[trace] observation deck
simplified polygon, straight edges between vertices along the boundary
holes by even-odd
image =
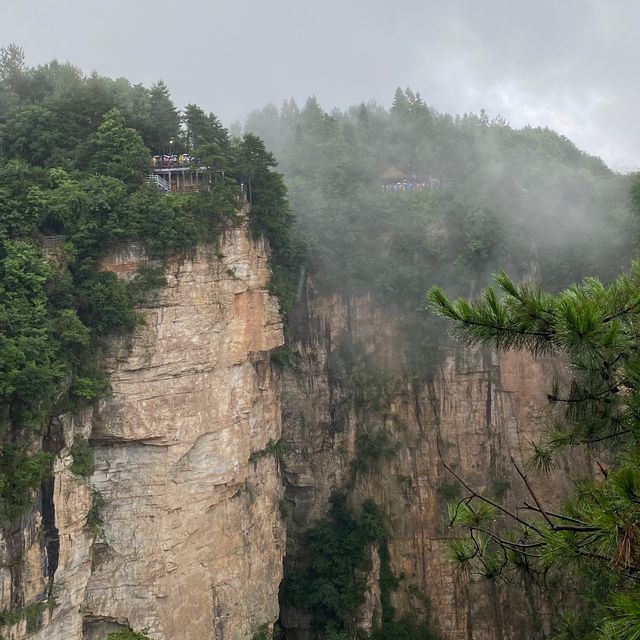
[[[203,165],[199,160],[186,154],[178,155],[161,155],[153,156],[150,163],[151,169],[147,182],[155,184],[160,189],[165,192],[176,191],[197,191],[201,183],[211,181],[211,168]]]

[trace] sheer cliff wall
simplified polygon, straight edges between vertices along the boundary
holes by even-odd
[[[147,628],[156,640],[249,640],[263,623],[272,624],[278,617],[278,587],[281,579],[284,536],[278,505],[282,492],[275,459],[264,450],[281,436],[280,389],[271,369],[270,351],[284,341],[278,305],[266,289],[269,280],[268,249],[262,242],[253,242],[242,228],[226,232],[219,247],[200,247],[191,255],[167,261],[166,286],[151,295],[140,311],[143,322],[131,337],[111,340],[104,350],[112,393],[91,410],[54,420],[43,445],[56,453],[55,476],[40,509],[35,509],[14,533],[13,547],[21,547],[19,569],[3,566],[0,597],[2,609],[43,599],[50,573],[57,606],[33,612],[32,618],[1,630],[5,638],[31,637],[40,640],[103,640],[108,633],[128,625],[135,629]],[[90,480],[71,474],[70,446],[82,434],[94,445],[96,469]],[[126,278],[147,260],[141,247],[130,245],[113,251],[102,264]],[[86,524],[91,505],[102,524]],[[48,530],[40,513],[48,514]]]
[[[408,377],[402,373],[406,339],[396,331],[393,314],[378,307],[368,298],[345,299],[335,296],[315,296],[308,290],[290,326],[294,367],[285,372],[283,389],[286,498],[291,516],[288,522],[290,557],[295,557],[296,546],[306,528],[325,514],[331,491],[347,488],[354,510],[369,496],[383,508],[388,526],[391,567],[401,584],[391,597],[398,615],[412,614],[430,622],[448,640],[531,640],[548,631],[551,611],[534,586],[525,582],[515,588],[500,581],[464,575],[447,559],[446,542],[455,533],[447,526],[446,504],[460,484],[443,466],[442,459],[472,486],[515,505],[527,492],[510,461],[512,456],[521,467],[530,455],[529,445],[540,438],[549,417],[546,395],[554,377],[566,375],[561,361],[515,353],[496,354],[484,349],[453,348],[437,363],[424,362],[433,375]],[[358,434],[384,427],[390,436],[389,455],[381,454],[375,459],[359,460]],[[289,639],[300,640],[314,637],[307,615],[285,604],[281,616]],[[548,503],[557,504],[569,489],[566,475],[561,471],[532,481]],[[365,630],[381,618],[381,609],[376,575],[370,577],[361,623]],[[589,474],[587,462],[582,460],[574,472]],[[363,384],[370,385],[370,392],[363,393]],[[290,561],[284,572],[295,570]],[[373,574],[379,563],[374,557]]]
[[[442,458],[471,484],[515,505],[525,494],[509,458],[522,464],[528,455],[528,444],[540,436],[548,419],[546,393],[553,377],[566,374],[560,361],[459,348],[424,366],[432,374],[406,376],[403,358],[408,346],[390,311],[379,308],[370,299],[317,296],[307,287],[290,320],[290,366],[274,370],[271,351],[284,342],[277,302],[268,294],[268,248],[239,228],[225,234],[219,247],[201,247],[192,254],[167,261],[165,287],[149,294],[139,310],[143,321],[132,336],[109,340],[104,352],[112,393],[90,409],[53,419],[41,447],[56,454],[54,479],[44,483],[38,505],[0,540],[0,610],[23,611],[23,619],[0,628],[4,639],[103,640],[111,630],[147,628],[155,640],[250,640],[262,626],[279,618],[289,640],[314,638],[306,613],[278,603],[278,588],[294,554],[285,557],[285,543],[294,552],[306,529],[325,514],[331,491],[347,488],[354,509],[370,496],[382,507],[389,532],[390,566],[401,581],[391,597],[398,615],[413,613],[432,622],[446,640],[522,640],[541,637],[548,628],[551,611],[531,583],[519,588],[459,573],[447,558],[446,498],[457,482],[442,465]],[[113,251],[102,265],[127,279],[147,260],[141,247],[129,244]],[[361,626],[368,631],[380,620],[379,560],[374,550]],[[96,470],[90,479],[72,474],[70,447],[82,435],[94,446]],[[390,454],[363,461],[357,438],[382,426],[390,435]],[[535,486],[549,502],[559,502],[568,488],[565,473],[537,479]],[[589,473],[587,462],[572,463],[572,474]],[[52,607],[37,605],[49,595]]]

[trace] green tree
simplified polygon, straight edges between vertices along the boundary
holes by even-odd
[[[55,115],[48,109],[39,105],[29,105],[24,107],[12,116],[2,129],[0,140],[0,147],[5,158],[19,158],[35,165],[45,165],[49,159],[52,152],[62,141],[62,137],[58,127]]]
[[[43,222],[45,215],[45,211],[37,207],[31,199],[42,176],[42,172],[20,160],[11,160],[0,167],[0,239],[31,236]]]
[[[105,114],[91,142],[92,152],[90,167],[93,172],[116,178],[129,185],[141,184],[148,170],[150,153],[144,143],[140,134],[134,129],[125,126],[124,118],[118,109],[113,109]]]
[[[380,509],[370,500],[364,501],[359,517],[354,516],[348,507],[345,494],[336,492],[331,498],[328,516],[306,532],[303,550],[297,558],[295,571],[289,573],[284,585],[284,595],[296,606],[310,610],[317,625],[323,630],[348,631],[353,635],[356,631],[358,609],[363,604],[366,581],[366,570],[370,569],[370,547],[385,539],[386,534]]]
[[[256,182],[260,185],[269,181],[270,169],[277,166],[277,162],[273,154],[267,151],[263,142],[259,137],[251,133],[247,133],[242,138],[238,147],[236,155],[236,169],[239,176],[246,184],[248,201],[253,204],[253,193]],[[274,194],[274,197],[282,198],[284,192],[284,188],[280,186],[278,194]]]
[[[47,311],[46,281],[52,276],[49,266],[41,259],[36,248],[31,243],[20,241],[5,241],[0,251],[0,404],[4,423],[10,422],[17,426],[39,427],[48,409],[47,402],[57,384],[66,372],[55,343],[51,340],[51,327]]]
[[[226,147],[228,143],[228,132],[213,113],[207,114],[199,107],[193,103],[186,106],[182,119],[186,128],[186,147],[193,155],[198,155],[198,149],[203,145],[214,143],[221,147]]]
[[[254,134],[249,133],[244,135],[235,148],[235,175],[238,181],[244,183],[248,199],[251,205],[250,218],[250,228],[255,236],[264,236],[269,242],[271,250],[271,262],[272,276],[270,288],[279,298],[282,310],[286,313],[291,307],[295,299],[297,282],[306,259],[307,249],[306,241],[294,228],[294,217],[288,205],[286,196],[287,192],[282,175],[272,170],[278,165],[273,155],[267,151],[262,140]]]
[[[18,103],[28,83],[28,77],[24,51],[20,46],[11,42],[8,46],[0,48],[0,118],[3,114],[3,111],[8,111]]]
[[[180,116],[171,99],[169,90],[164,81],[160,80],[154,83],[148,91],[149,105],[148,123],[143,133],[147,145],[154,153],[168,153],[172,141],[177,142],[180,135]]]
[[[487,344],[501,350],[524,349],[534,353],[563,353],[571,363],[571,379],[549,391],[549,400],[562,410],[560,417],[550,425],[544,443],[533,445],[530,467],[543,472],[551,468],[569,447],[587,446],[607,463],[600,465],[600,478],[583,480],[575,488],[571,499],[560,511],[548,505],[534,492],[526,471],[515,465],[531,498],[515,512],[474,489],[448,467],[468,491],[465,497],[450,506],[451,523],[470,529],[471,536],[452,543],[451,554],[463,567],[472,568],[492,579],[512,569],[540,575],[551,573],[582,576],[581,638],[624,639],[640,638],[640,457],[638,450],[640,431],[640,261],[606,287],[594,277],[552,296],[532,284],[516,284],[502,271],[495,277],[497,288],[489,287],[478,301],[450,300],[436,287],[428,295],[435,312],[455,321],[461,339],[470,344]],[[566,615],[562,637],[574,637],[576,617]],[[598,584],[605,586],[596,602],[591,595]]]

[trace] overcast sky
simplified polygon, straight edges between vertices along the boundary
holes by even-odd
[[[347,0],[59,0],[0,0],[0,46],[14,41],[24,47],[29,65],[53,60],[71,61],[86,71],[148,84],[161,77],[169,86],[179,107],[191,101],[217,114],[226,124],[243,119],[253,109],[294,96],[301,103],[314,93],[326,110],[373,99],[389,107],[396,86],[410,86],[437,110],[457,113],[485,108],[490,115],[501,114],[514,126],[528,124],[552,127],[620,171],[640,168],[640,135],[638,65],[640,58],[640,1],[632,0]]]

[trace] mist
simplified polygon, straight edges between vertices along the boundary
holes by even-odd
[[[451,295],[473,296],[490,283],[492,274],[503,269],[519,280],[532,280],[549,290],[558,291],[590,275],[609,280],[627,267],[637,248],[637,214],[629,203],[633,179],[611,171],[602,160],[579,150],[570,140],[547,128],[512,128],[502,117],[481,112],[455,116],[435,110],[410,89],[396,90],[390,110],[372,102],[326,113],[314,96],[301,107],[289,100],[279,109],[272,104],[250,114],[244,128],[259,135],[274,152],[287,181],[291,207],[310,246],[310,271],[313,290],[352,296],[370,296],[401,324],[407,340],[405,366],[423,368],[445,344],[445,327],[424,311],[424,293],[434,285],[444,287]]]
[[[608,279],[624,268],[634,250],[635,217],[629,209],[629,191],[633,179],[613,173],[600,159],[580,151],[570,140],[547,128],[512,128],[502,117],[485,113],[456,116],[439,112],[425,103],[417,92],[397,90],[390,111],[372,102],[326,113],[314,96],[301,108],[291,100],[280,109],[270,105],[249,115],[245,128],[261,136],[275,154],[288,181],[292,206],[303,227],[312,237],[318,257],[343,244],[346,227],[356,226],[361,236],[340,255],[328,257],[321,271],[325,274],[340,263],[339,286],[349,286],[343,268],[354,262],[359,246],[378,236],[380,259],[388,256],[390,237],[400,233],[437,235],[437,251],[449,251],[458,268],[438,266],[440,278],[459,277],[466,279],[473,268],[476,276],[500,268],[515,270],[520,275],[535,273],[550,288],[562,287],[591,273]],[[397,193],[390,184],[384,191],[385,172],[392,168],[405,176],[396,182],[432,182],[432,188]],[[382,218],[389,226],[380,228]]]
[[[534,6],[491,0],[481,3],[464,0],[446,3],[403,0],[392,7],[356,0],[345,4],[331,0],[317,5],[286,0],[268,3],[245,0],[233,3],[194,0],[184,12],[168,1],[126,3],[121,0],[94,2],[70,0],[60,5],[37,0],[7,5],[0,26],[0,43],[16,42],[24,47],[29,65],[43,64],[53,58],[78,64],[84,72],[125,78],[148,85],[161,78],[170,86],[178,106],[193,102],[218,115],[227,124],[244,120],[251,110],[292,97],[302,104],[308,95],[317,94],[327,110],[374,99],[388,107],[396,86],[411,86],[439,111],[454,113],[486,111],[500,114],[515,126],[548,126],[574,140],[579,147],[602,158],[617,171],[638,168],[637,150],[640,145],[640,130],[635,113],[637,90],[632,81],[639,45],[635,32],[640,16],[640,7],[634,2],[601,3],[572,0],[563,3],[539,2]]]
[[[71,0],[60,7],[38,0],[10,7],[0,28],[0,88],[0,528],[4,539],[2,624],[44,637],[55,624],[65,638],[96,637],[118,620],[112,640],[184,637],[417,640],[451,637],[537,637],[559,607],[538,606],[538,597],[565,567],[587,559],[631,586],[640,572],[638,497],[638,266],[616,282],[639,252],[640,174],[633,175],[640,139],[632,75],[640,7],[624,2],[605,8],[594,2],[537,3],[535,7],[499,2],[315,3],[136,2]],[[541,435],[547,401],[570,403],[568,431],[554,425],[556,443],[606,446],[610,438],[632,439],[631,474],[607,470],[617,452],[598,463],[604,495],[546,513],[526,480],[524,441]],[[517,516],[518,536],[501,530],[493,497],[513,506],[510,480],[523,481],[538,508],[522,516],[547,522],[540,528]],[[531,287],[503,286],[504,296],[485,293],[485,311],[473,303],[500,270]],[[494,348],[527,348],[544,359],[508,365]],[[462,505],[475,546],[449,535]],[[497,582],[510,562],[526,588],[521,595]],[[472,328],[462,346],[444,315]],[[488,564],[479,556],[495,542],[505,546]],[[596,609],[593,630],[619,605]],[[568,392],[544,392],[553,373]],[[549,471],[553,455],[540,448],[540,470]],[[477,557],[484,565],[477,581],[467,568]],[[495,618],[496,636],[474,632]],[[456,556],[463,573],[446,575]],[[571,377],[562,349],[574,358]],[[444,498],[459,501],[446,515]],[[474,512],[476,498],[492,509]],[[603,595],[615,583],[604,574]]]

